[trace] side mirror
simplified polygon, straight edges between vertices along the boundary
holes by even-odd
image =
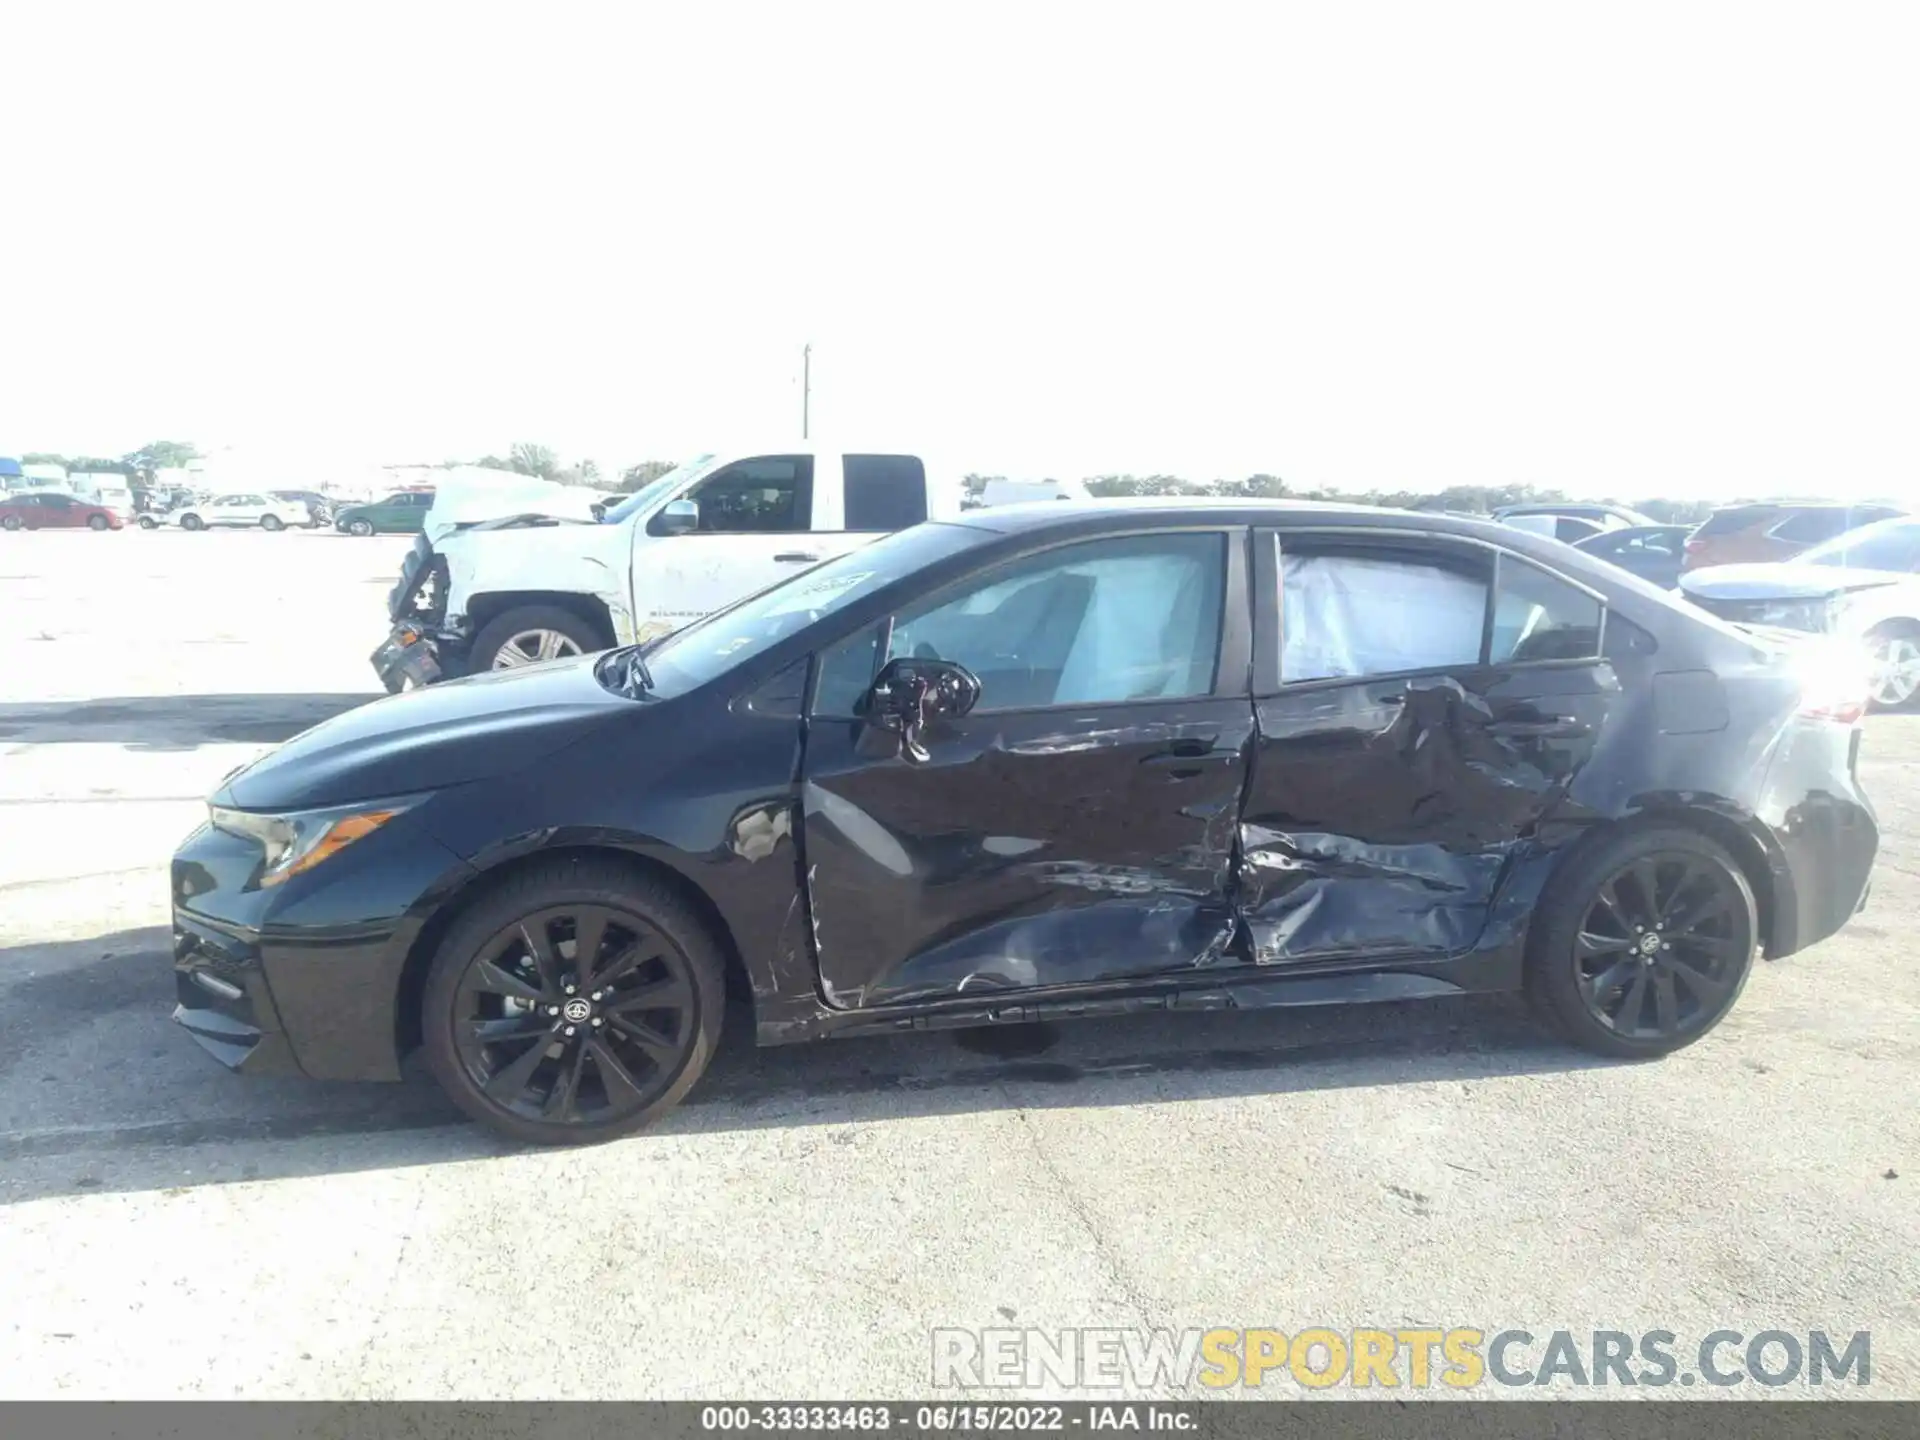
[[[660,511],[651,528],[656,535],[675,535],[688,533],[698,529],[700,514],[699,504],[691,499],[680,498],[671,501]]]
[[[931,758],[921,739],[928,725],[937,719],[963,717],[973,709],[981,695],[981,682],[964,666],[947,660],[900,657],[887,662],[858,707],[863,718],[878,730],[897,736],[906,759],[923,762]]]

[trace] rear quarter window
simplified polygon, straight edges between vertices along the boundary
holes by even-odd
[[[1841,508],[1793,511],[1772,527],[1769,533],[1776,538],[1792,542],[1811,545],[1834,537],[1848,530],[1853,522],[1849,512]]]
[[[1778,506],[1737,506],[1717,511],[1706,519],[1694,532],[1696,538],[1738,533],[1769,517],[1779,515]]]

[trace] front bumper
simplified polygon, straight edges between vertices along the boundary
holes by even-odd
[[[176,907],[173,924],[173,950],[177,1001],[172,1017],[204,1050],[232,1070],[248,1074],[285,1075],[302,1073],[275,1009],[260,962],[257,940],[240,932],[223,932],[189,917]]]
[[[396,626],[388,638],[371,656],[371,663],[385,689],[390,693],[427,686],[448,677],[436,641],[409,625]]]

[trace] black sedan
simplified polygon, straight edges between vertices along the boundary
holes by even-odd
[[[1876,817],[1854,778],[1866,681],[1813,644],[1734,628],[1567,546],[1494,523],[1359,508],[1128,503],[991,509],[881,539],[646,646],[490,674],[382,700],[315,727],[228,778],[172,864],[178,1021],[232,1067],[333,1079],[394,1079],[414,1046],[459,1106],[507,1135],[549,1143],[631,1132],[678,1102],[710,1062],[727,1005],[750,1005],[760,1042],[1123,1013],[1399,999],[1524,988],[1572,1041],[1610,1056],[1656,1056],[1697,1040],[1733,1006],[1756,952],[1785,956],[1834,933],[1863,903],[1877,846]]]

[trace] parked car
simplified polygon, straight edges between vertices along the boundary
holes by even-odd
[[[1575,544],[1607,531],[1601,522],[1584,517],[1531,512],[1497,517],[1499,523],[1534,534],[1556,539],[1568,544]]]
[[[1685,572],[1680,581],[1683,594],[1709,612],[1736,622],[1837,636],[1864,647],[1872,670],[1871,697],[1877,707],[1889,710],[1909,708],[1920,698],[1920,518],[1898,517],[1849,531],[1786,562],[1722,566]]]
[[[418,534],[436,493],[430,489],[402,489],[374,502],[343,507],[335,513],[333,524],[338,531],[357,536],[370,536],[376,534]]]
[[[1694,527],[1683,525],[1647,525],[1605,531],[1577,542],[1579,548],[1669,590],[1678,584],[1684,561],[1686,540]]]
[[[306,522],[309,528],[322,528],[332,523],[334,510],[333,502],[321,492],[298,490],[276,490],[269,493],[272,498],[298,502],[305,506],[308,518]]]
[[[1099,1015],[1412,998],[1525,988],[1573,1041],[1606,1055],[1652,1057],[1691,1043],[1733,1006],[1755,956],[1799,952],[1843,926],[1864,901],[1879,832],[1854,770],[1865,684],[1816,641],[1739,630],[1574,549],[1503,526],[1377,509],[1185,502],[1022,506],[912,527],[854,550],[647,645],[515,668],[377,701],[320,724],[227,778],[171,864],[177,1020],[231,1067],[331,1079],[396,1079],[412,1045],[467,1114],[520,1141],[571,1142],[627,1134],[677,1104],[708,1066],[729,1004],[750,1004],[761,1043]]]
[[[166,515],[166,522],[191,532],[216,527],[258,527],[272,532],[292,526],[304,526],[308,520],[308,508],[301,502],[276,499],[259,492],[237,492],[193,500]]]
[[[0,528],[11,531],[59,528],[85,528],[96,531],[120,530],[124,522],[114,508],[94,503],[70,494],[51,492],[19,492],[0,495]]]
[[[1686,548],[1686,570],[1729,564],[1785,560],[1855,528],[1900,515],[1902,511],[1887,505],[1816,502],[1768,502],[1737,505],[1718,509],[1694,530]]]
[[[1575,518],[1591,523],[1596,531],[1657,524],[1651,517],[1628,508],[1605,503],[1563,502],[1536,502],[1498,507],[1492,513],[1495,519],[1505,521],[1511,517],[1531,515]]]
[[[510,492],[470,492],[490,505],[481,524],[440,523],[438,505],[389,598],[390,634],[371,659],[389,691],[431,684],[444,678],[653,639],[793,573],[925,520],[958,517],[965,486],[915,455],[815,446],[703,454],[663,475],[595,518],[590,497],[575,488],[542,483],[516,510]]]

